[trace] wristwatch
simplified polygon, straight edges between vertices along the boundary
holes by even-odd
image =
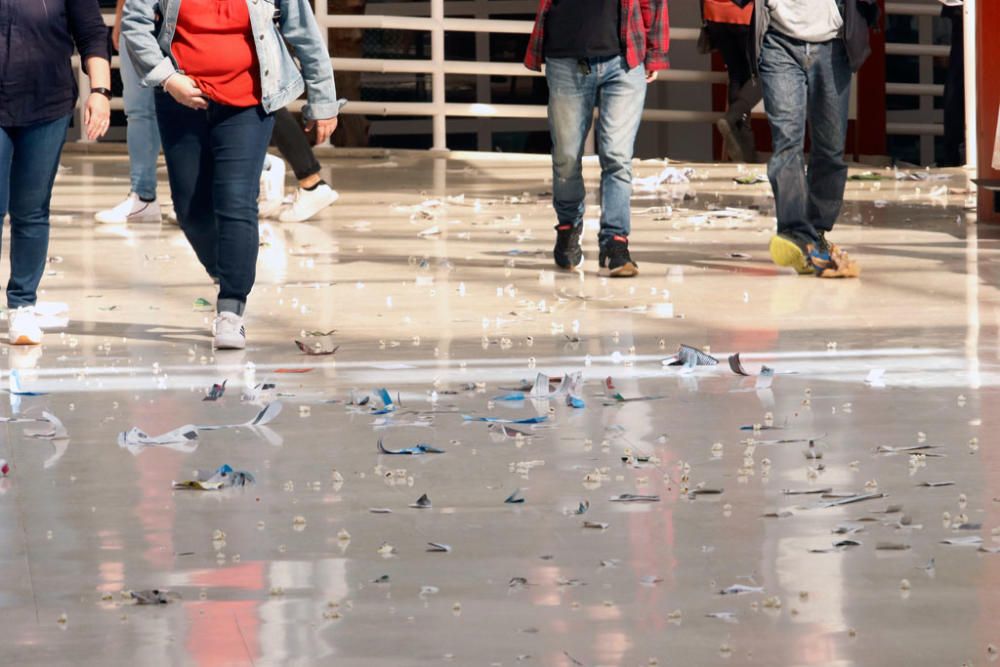
[[[105,96],[108,100],[112,100],[112,93],[111,89],[104,87],[92,87],[90,90],[91,93],[97,93]]]

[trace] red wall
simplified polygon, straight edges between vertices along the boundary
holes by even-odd
[[[978,176],[983,179],[1000,179],[1000,172],[991,168],[993,148],[996,138],[998,111],[1000,107],[1000,77],[994,68],[996,63],[1000,61],[1000,41],[987,27],[1000,26],[1000,3],[996,0],[977,0],[978,13],[976,21],[977,31],[977,116]],[[979,220],[983,222],[1000,222],[1000,213],[997,206],[997,198],[1000,193],[980,189],[978,196],[978,210]]]

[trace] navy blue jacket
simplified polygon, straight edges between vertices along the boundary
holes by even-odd
[[[0,127],[25,126],[54,120],[71,114],[76,102],[78,91],[70,60],[75,46],[83,58],[98,56],[106,59],[110,58],[110,33],[101,16],[98,0],[0,0]]]
[[[848,58],[852,71],[857,72],[870,54],[869,29],[877,26],[879,10],[875,0],[837,0],[844,12],[844,41]],[[753,71],[757,72],[760,52],[770,21],[766,0],[733,0],[734,3],[742,7],[751,2],[755,2],[752,24],[754,28],[754,38],[750,43],[750,59]]]

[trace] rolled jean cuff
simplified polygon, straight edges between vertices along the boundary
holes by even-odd
[[[151,188],[148,184],[132,182],[131,189],[143,202],[151,203],[157,201],[157,191],[155,181]]]
[[[217,313],[230,312],[242,317],[244,314],[246,303],[237,299],[227,298],[218,299],[217,308]]]

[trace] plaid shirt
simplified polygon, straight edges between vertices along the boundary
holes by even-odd
[[[620,38],[625,47],[625,58],[630,69],[644,63],[648,72],[669,68],[668,50],[669,46],[669,26],[667,0],[621,0],[621,13]],[[544,40],[546,19],[552,4],[552,0],[540,0],[540,5],[523,64],[530,70],[540,71],[544,60]]]

